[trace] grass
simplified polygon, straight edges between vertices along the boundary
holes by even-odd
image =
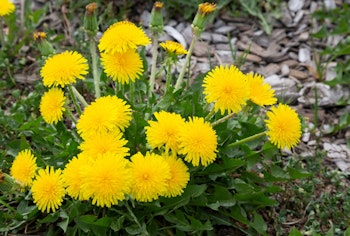
[[[228,157],[246,156],[246,160],[226,161],[235,172],[231,175],[226,175],[225,170],[215,166],[202,171],[195,178],[197,185],[193,185],[186,193],[183,199],[176,202],[166,201],[157,204],[178,204],[179,209],[172,209],[167,212],[165,219],[160,217],[162,213],[156,203],[152,205],[154,225],[170,222],[181,229],[194,234],[209,234],[213,227],[207,222],[214,221],[217,232],[226,227],[229,233],[239,232],[252,235],[350,235],[350,195],[348,175],[337,170],[333,163],[328,161],[324,152],[318,147],[313,156],[301,158],[296,154],[288,156],[271,148],[268,144],[257,150],[259,144],[253,143],[235,151],[225,150]],[[56,126],[44,124],[38,109],[41,95],[44,90],[42,83],[22,84],[16,82],[15,75],[35,63],[42,64],[44,60],[32,44],[31,33],[39,27],[38,23],[47,13],[47,7],[33,11],[29,11],[30,1],[27,2],[22,32],[15,32],[16,18],[13,16],[4,20],[10,31],[7,40],[0,53],[0,77],[0,124],[0,168],[2,172],[8,173],[14,159],[20,150],[31,148],[45,165],[54,163],[52,156],[59,158],[76,155],[78,143],[73,135],[67,130],[68,122],[60,123]],[[124,222],[129,222],[125,230],[129,233],[141,233],[129,221],[134,217],[128,213],[118,214],[129,207],[123,204],[112,212],[94,208],[87,204],[69,201],[60,213],[41,214],[31,202],[29,193],[12,191],[0,195],[0,232],[9,233],[44,233],[55,236],[55,231],[66,229],[68,234],[88,232],[92,234],[102,235],[106,232],[105,225],[115,230],[120,229]],[[334,48],[327,47],[323,50],[318,52],[327,62],[337,61],[337,78],[330,85],[348,85],[350,67],[348,58],[350,41],[348,37],[348,16],[350,9],[345,5],[328,13],[324,9],[315,13],[314,17],[321,23],[330,22],[313,35],[315,41],[331,34],[344,36],[344,40]],[[265,6],[259,5],[257,1],[242,1],[239,7],[231,5],[229,1],[223,1],[219,7],[231,9],[233,16],[238,9],[243,9],[245,14],[257,17],[266,33],[272,30],[265,7],[272,7],[276,12],[281,1],[267,1]],[[184,97],[167,97],[157,107],[169,107],[175,111],[187,113],[196,112],[203,114],[205,110],[200,105],[193,107],[191,101],[200,97],[198,81],[204,76],[198,78],[192,86],[194,92],[189,93]],[[252,129],[257,129],[262,121],[257,117],[243,117],[236,123],[229,124],[241,131],[235,138],[223,126],[217,125],[224,140],[244,137]],[[50,35],[55,35],[53,42],[55,46],[88,52],[88,47],[80,30],[73,36],[75,41],[84,43],[71,46],[63,45],[65,35],[49,31]],[[196,10],[197,3],[179,0],[166,2],[165,8],[175,8],[176,12],[181,12],[185,4],[184,18],[189,20]],[[334,125],[327,135],[335,135],[348,129],[350,122],[349,114],[345,113],[341,116],[339,125]],[[108,4],[99,22],[105,23],[105,27],[115,20],[113,10],[116,6]],[[117,18],[134,14],[133,6],[126,3],[119,10]],[[73,11],[83,15],[82,4],[71,2],[69,8],[73,10],[67,16],[70,22],[74,16]],[[92,88],[92,78],[87,78],[88,86],[80,85],[86,95]],[[323,78],[324,64],[319,60],[319,78]],[[205,189],[208,180],[205,175],[216,182]],[[141,129],[136,122],[132,128],[141,133]],[[339,105],[349,105],[350,101],[342,100]],[[150,209],[145,207],[135,213],[143,216],[142,209]],[[189,207],[184,207],[182,200],[190,203]],[[147,112],[151,113],[148,107],[139,106]],[[23,51],[23,47],[29,47],[29,51]],[[233,188],[236,196],[230,195]],[[255,170],[256,166],[262,166],[260,170]],[[174,231],[181,236],[181,230]],[[70,227],[74,223],[80,227]],[[63,167],[65,162],[57,165]],[[34,63],[28,55],[35,59]],[[58,8],[62,3],[56,3]],[[104,83],[108,80],[102,77]]]

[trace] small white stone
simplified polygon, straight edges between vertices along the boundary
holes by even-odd
[[[303,0],[289,0],[288,3],[288,7],[291,11],[295,12],[301,10],[304,5],[305,1]]]

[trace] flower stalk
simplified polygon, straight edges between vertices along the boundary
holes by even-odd
[[[235,142],[228,145],[226,146],[229,148],[235,147],[252,141],[263,137],[266,136],[266,132],[263,132],[256,134],[243,139]]]
[[[229,119],[235,116],[237,114],[233,113],[231,113],[227,115],[212,123],[211,124],[212,128],[213,127],[219,124],[224,122]]]
[[[97,10],[97,3],[92,2],[94,3],[87,4],[84,19],[84,28],[88,36],[89,40],[90,51],[92,62],[92,70],[94,82],[95,95],[95,99],[101,96],[100,87],[100,77],[97,65],[97,52],[96,43],[95,39],[98,28],[97,19],[96,8]]]
[[[152,34],[152,42],[153,46],[152,53],[152,62],[151,73],[149,83],[149,96],[150,98],[154,89],[154,88],[156,73],[156,68],[158,52],[158,40],[160,35],[163,31],[164,24],[163,21],[163,17],[162,13],[163,3],[157,1],[157,2],[154,3],[151,13],[150,23],[150,27]]]
[[[185,61],[183,65],[180,73],[177,79],[175,86],[174,92],[180,89],[182,83],[187,67],[189,64],[190,60],[195,44],[197,40],[197,38],[194,34],[193,37],[185,59]]]

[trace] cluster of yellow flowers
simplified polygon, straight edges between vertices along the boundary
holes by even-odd
[[[66,194],[75,199],[82,200],[91,200],[94,205],[110,207],[129,197],[141,202],[149,202],[157,199],[161,196],[172,197],[182,194],[190,178],[188,168],[183,159],[194,166],[206,166],[216,161],[218,150],[218,137],[209,118],[192,116],[183,118],[180,114],[163,111],[153,113],[156,120],[149,120],[145,130],[147,144],[153,149],[144,154],[139,152],[131,156],[122,133],[128,128],[132,119],[132,110],[125,100],[113,95],[99,97],[84,108],[76,124],[77,132],[83,140],[78,148],[82,151],[70,160],[63,170],[48,166],[44,169],[38,169],[36,159],[30,150],[21,151],[13,162],[10,174],[24,187],[30,187],[34,201],[40,211],[56,211],[62,203]],[[222,115],[226,113],[233,114],[240,112],[249,101],[260,106],[273,106],[267,113],[266,125],[267,129],[266,134],[272,143],[281,148],[290,148],[296,146],[299,141],[301,133],[301,125],[297,113],[287,105],[281,104],[274,106],[277,101],[273,89],[266,83],[261,75],[251,73],[245,74],[236,67],[232,66],[217,66],[208,73],[203,81],[204,94],[206,102],[213,105],[213,113],[220,110]],[[110,26],[103,34],[98,45],[101,56],[101,63],[107,76],[123,84],[133,83],[144,71],[142,61],[136,47],[149,44],[150,40],[141,28],[128,21],[121,21]],[[71,85],[78,79],[83,80],[89,69],[87,61],[79,52],[68,51],[48,57],[40,72],[45,86],[50,88],[41,98],[40,111],[43,118],[49,124],[56,123],[63,119],[63,113],[69,109],[67,100],[62,89],[66,86],[72,90]],[[161,47],[169,53],[175,55],[188,54],[180,44],[171,41],[162,43]]]

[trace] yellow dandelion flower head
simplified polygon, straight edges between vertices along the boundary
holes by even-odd
[[[106,96],[98,98],[88,106],[85,109],[77,123],[78,132],[83,139],[86,139],[93,136],[97,133],[104,132],[119,130],[123,130],[130,125],[131,117],[131,109],[129,105],[127,105],[125,101],[115,96]]]
[[[212,3],[204,2],[206,3],[199,4],[199,10],[200,14],[205,15],[206,15],[216,10],[217,9],[216,4]]]
[[[20,152],[19,152],[12,164],[10,171],[10,175],[23,187],[31,186],[34,177],[37,169],[36,158],[29,149],[26,149]]]
[[[160,43],[160,46],[167,52],[171,54],[180,55],[187,54],[188,52],[181,44],[177,42],[171,41],[167,40],[169,41],[167,41]]]
[[[166,156],[165,159],[169,166],[170,170],[171,177],[168,181],[167,190],[164,195],[166,197],[174,197],[182,194],[187,185],[188,182],[190,178],[190,175],[188,171],[188,168],[181,159],[178,158],[174,155],[170,156]]]
[[[173,152],[177,152],[179,148],[179,142],[180,132],[185,123],[185,121],[179,114],[166,112],[166,111],[155,112],[154,115],[158,121],[148,121],[149,125],[145,127],[146,131],[146,137],[148,142],[152,148],[161,148],[164,144],[167,153],[170,148]]]
[[[46,60],[44,65],[41,70],[40,73],[43,78],[43,84],[48,87],[53,86],[59,86],[63,87],[76,82],[76,79],[80,79],[85,80],[84,76],[88,73],[89,66],[88,68],[87,60],[79,53],[74,51],[66,51],[61,53],[53,55]]]
[[[93,136],[87,138],[80,144],[79,149],[86,155],[91,157],[95,159],[100,155],[111,152],[116,155],[120,155],[122,157],[128,156],[129,148],[125,147],[127,141],[122,137],[122,133],[117,130],[109,132],[103,132],[97,133]]]
[[[49,90],[49,91],[45,92],[41,99],[40,106],[40,112],[45,122],[49,124],[55,124],[63,119],[63,113],[66,109],[65,108],[66,98],[62,90],[58,88],[54,87]]]
[[[184,159],[188,162],[191,162],[193,166],[197,166],[200,164],[206,166],[213,162],[216,158],[217,144],[217,138],[215,130],[211,127],[210,123],[204,121],[203,117],[192,117],[186,123],[182,130],[180,140],[181,144],[180,145],[181,149],[178,153],[186,155]]]
[[[131,22],[127,21],[120,21],[112,25],[106,30],[102,36],[98,45],[100,52],[113,53],[117,52],[122,54],[130,49],[135,49],[139,46],[145,46],[149,44],[150,40],[149,38],[142,29]]]
[[[7,0],[0,0],[0,16],[5,16],[10,14],[15,11],[15,6],[11,1]]]
[[[76,157],[73,157],[65,167],[63,171],[62,172],[62,178],[68,195],[75,199],[83,200],[87,200],[89,197],[84,196],[82,190],[81,192],[82,178],[82,171],[89,167],[93,165],[93,160],[91,159],[87,156],[81,153]]]
[[[146,153],[145,156],[140,153],[137,153],[131,157],[131,165],[132,177],[133,181],[131,191],[132,197],[138,201],[143,202],[150,202],[159,198],[159,196],[163,195],[167,192],[168,182],[171,177],[170,170],[169,166],[165,159],[161,156],[153,153]]]
[[[38,31],[33,33],[33,37],[35,41],[46,39],[46,33],[41,31]]]
[[[141,76],[144,71],[143,67],[143,63],[141,57],[134,49],[130,49],[124,52],[104,53],[101,54],[101,63],[107,76],[111,77],[115,81],[117,81],[122,84],[126,83],[128,85],[130,81],[135,83],[135,80]]]
[[[126,159],[112,153],[106,153],[94,161],[92,166],[91,165],[82,172],[82,183],[81,187],[84,195],[92,198],[92,204],[103,207],[105,206],[110,207],[125,199],[125,195],[129,194],[131,185],[132,179],[131,171],[129,167],[129,161]]]
[[[219,66],[210,71],[204,79],[203,83],[205,98],[208,103],[215,103],[214,107],[216,111],[220,109],[223,115],[227,109],[230,114],[231,112],[235,113],[239,112],[246,103],[249,98],[250,94],[249,86],[247,82],[246,77],[238,68],[233,65],[229,66]]]
[[[54,167],[47,166],[45,170],[44,169],[40,169],[37,174],[35,179],[33,182],[31,189],[34,203],[35,203],[40,211],[49,213],[50,211],[54,212],[61,206],[65,192],[64,184],[62,178],[60,169],[54,170]]]
[[[250,73],[247,74],[247,79],[250,89],[250,100],[254,103],[260,106],[271,105],[275,104],[277,102],[277,98],[275,96],[275,92],[271,87],[269,84],[264,82],[264,77],[258,74]]]
[[[157,1],[154,3],[155,8],[161,9],[162,7],[163,9],[163,4],[164,6],[163,2]]]
[[[279,148],[283,149],[286,148],[290,149],[290,148],[294,147],[299,143],[301,135],[301,122],[296,111],[287,105],[283,104],[280,104],[276,107],[271,107],[270,111],[266,112],[267,118],[265,121],[268,131],[266,132],[271,142]]]

